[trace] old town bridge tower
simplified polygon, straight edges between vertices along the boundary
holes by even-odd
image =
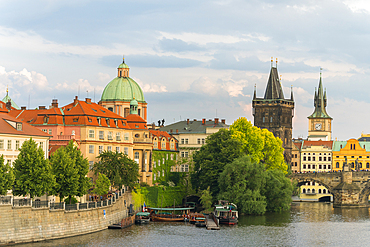
[[[256,87],[255,89],[252,103],[254,120],[254,126],[258,127],[262,129],[267,129],[273,133],[275,137],[279,137],[282,141],[284,150],[284,157],[289,166],[291,162],[292,142],[292,120],[294,116],[294,103],[293,94],[292,90],[290,99],[285,99],[284,97],[282,88],[278,73],[277,66],[271,65],[270,73],[264,97],[260,98],[256,98]]]

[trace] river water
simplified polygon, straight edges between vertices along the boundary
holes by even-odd
[[[151,222],[147,225],[132,226],[128,228],[119,230],[106,230],[91,234],[75,237],[22,245],[31,247],[38,246],[162,246],[280,246],[370,246],[370,212],[368,208],[358,209],[344,209],[332,208],[332,204],[320,203],[300,202],[302,203],[293,203],[290,211],[281,213],[269,213],[263,216],[240,216],[238,226],[221,226],[221,230],[207,230],[203,228],[198,228],[188,223],[173,223]]]

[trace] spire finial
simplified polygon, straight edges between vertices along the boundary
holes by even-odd
[[[271,67],[273,67],[273,57],[271,57]]]
[[[276,67],[277,69],[278,59],[278,58],[276,58]]]
[[[124,54],[123,57],[123,63],[125,63],[124,60]]]
[[[320,79],[322,76],[322,67],[320,67]]]
[[[8,84],[7,87],[6,92],[8,96]]]

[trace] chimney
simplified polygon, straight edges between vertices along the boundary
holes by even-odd
[[[52,102],[52,108],[58,108],[58,100],[57,99],[53,99]]]
[[[178,134],[178,129],[176,129],[176,133]]]
[[[197,121],[195,118],[194,121]]]
[[[78,102],[78,96],[75,96],[74,103],[75,106]]]
[[[202,119],[202,125],[205,125],[206,119]]]
[[[21,110],[26,110],[26,106],[21,106]]]
[[[9,110],[11,110],[11,102],[10,99],[7,103],[6,101],[6,108]]]
[[[187,123],[189,126],[189,119],[187,119]]]
[[[91,103],[91,98],[85,98],[85,102],[87,103]]]
[[[39,106],[39,110],[45,110],[46,108],[46,106]]]
[[[219,119],[217,118],[214,119],[216,125],[217,124],[219,123]]]
[[[223,119],[220,121],[224,124],[226,124],[225,121],[225,119]]]

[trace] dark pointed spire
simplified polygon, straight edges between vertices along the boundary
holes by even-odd
[[[264,98],[265,99],[284,99],[283,91],[280,82],[278,73],[277,68],[272,67],[271,69],[269,78],[265,93]]]
[[[256,85],[255,83],[254,90],[254,94],[253,99],[256,99]]]
[[[308,118],[332,118],[327,114],[326,109],[326,104],[327,106],[326,99],[326,89],[324,94],[324,91],[323,93],[322,78],[322,68],[320,68],[320,73],[319,86],[316,92],[316,87],[315,90],[314,105],[315,109],[314,113],[309,116]]]
[[[294,101],[293,94],[293,86],[291,84],[291,101]]]

